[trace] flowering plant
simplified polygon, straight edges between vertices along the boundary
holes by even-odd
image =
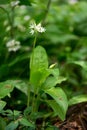
[[[40,25],[42,24],[40,23],[36,25],[35,21],[34,23],[33,21],[30,25],[31,32],[30,30],[30,32],[33,36],[33,34],[38,32],[42,33],[46,31],[46,29]]]

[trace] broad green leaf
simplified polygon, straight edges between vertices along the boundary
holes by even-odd
[[[0,117],[0,130],[5,130],[6,123],[4,119]]]
[[[13,111],[14,116],[19,116],[21,112],[16,110]]]
[[[57,68],[52,68],[54,69],[49,69],[50,73],[51,74],[55,77],[58,78],[59,74],[59,69]]]
[[[61,82],[66,80],[66,78],[61,76],[59,76],[59,69],[57,68],[53,68],[55,69],[49,69],[49,75],[52,75],[48,77],[45,81],[42,86],[44,89],[48,89],[57,85],[58,84],[62,83]]]
[[[33,70],[33,73],[31,75],[30,81],[35,87],[39,87],[45,80],[47,76],[48,78],[49,72],[48,70],[39,70],[35,72]]]
[[[49,76],[43,84],[42,87],[44,89],[49,89],[57,85],[58,81],[55,77],[51,76],[50,77]]]
[[[59,116],[60,119],[63,120],[65,119],[65,115],[60,106],[56,101],[52,100],[48,100],[47,102],[53,110],[54,111],[54,115],[57,116]]]
[[[28,83],[22,80],[7,80],[6,83],[8,82],[8,83],[12,84],[12,86],[16,87],[18,89],[22,92],[26,94],[27,96],[27,92],[29,85]]]
[[[83,69],[87,71],[87,62],[81,61],[75,61],[74,63],[81,66]]]
[[[33,86],[34,84],[34,87],[40,86],[45,80],[48,75],[49,75],[48,64],[48,60],[46,52],[44,48],[40,46],[37,46],[34,50],[30,59],[30,82]]]
[[[86,72],[87,70],[87,62],[85,61],[70,61],[72,62],[67,62],[71,64],[71,63],[77,65],[81,66]]]
[[[65,77],[59,76],[57,80],[59,81],[57,81],[59,85],[61,82],[62,84],[62,82],[67,80],[67,78]]]
[[[0,98],[4,98],[6,96],[11,92],[13,91],[14,87],[13,83],[9,80],[5,81],[0,83]]]
[[[10,122],[6,127],[5,130],[16,130],[16,129],[18,126],[18,121],[14,121]]]
[[[5,107],[6,103],[6,102],[0,100],[0,111]]]
[[[19,121],[21,125],[22,124],[24,126],[34,127],[34,125],[25,118],[21,118]]]
[[[61,110],[64,115],[64,116],[60,118],[63,119],[64,121],[66,113],[68,106],[68,101],[66,95],[62,89],[60,87],[56,88],[52,87],[54,88],[51,88],[47,90],[45,90],[45,93],[49,94],[57,103],[59,106]]]
[[[40,70],[43,69],[47,69],[48,67],[48,60],[47,55],[45,49],[41,46],[37,46],[34,50],[31,56],[30,61],[30,67],[31,71],[33,69],[36,71],[40,69]]]
[[[5,115],[9,117],[13,116],[13,111],[9,109],[3,111],[4,115]],[[2,112],[2,111],[1,110],[1,112]]]
[[[72,97],[69,101],[69,106],[83,102],[87,102],[87,95],[77,95],[79,96]]]
[[[22,92],[26,94],[27,96],[27,92],[29,85],[28,83],[22,80],[11,80],[12,83],[13,81],[14,86]]]

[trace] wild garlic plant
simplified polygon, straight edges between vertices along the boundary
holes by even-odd
[[[33,46],[33,50],[30,59],[30,78],[29,83],[30,81],[30,86],[28,88],[28,98],[27,107],[28,109],[30,105],[32,109],[31,112],[30,117],[32,120],[34,114],[35,115],[39,115],[35,117],[34,118],[34,124],[39,116],[42,118],[47,118],[53,113],[55,114],[53,115],[58,115],[62,121],[63,119],[64,121],[66,113],[68,106],[68,101],[66,95],[62,89],[63,88],[58,87],[55,87],[56,85],[61,83],[63,81],[67,79],[63,77],[61,78],[60,79],[59,73],[59,69],[55,67],[56,65],[54,64],[49,66],[48,59],[46,52],[46,50],[41,46],[37,46],[35,47],[38,33],[42,33],[46,31],[46,29],[45,28],[41,26],[41,23],[37,24],[34,21],[30,26],[30,33],[35,36]],[[54,112],[49,111],[49,112],[44,114],[43,112],[42,112],[44,110],[44,106],[42,111],[41,110],[40,111],[41,104],[46,104],[48,107],[49,109],[49,105],[53,110],[53,111]],[[50,96],[50,99],[46,97]],[[31,95],[33,92],[33,97]],[[31,90],[32,88],[32,92],[31,94]],[[32,97],[32,99],[30,98]]]

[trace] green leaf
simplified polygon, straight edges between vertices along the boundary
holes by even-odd
[[[62,84],[62,82],[67,80],[67,78],[65,77],[59,76],[57,80],[59,81],[57,81],[59,85],[61,82]]]
[[[34,53],[33,51],[31,58],[30,59],[30,69],[34,69],[36,71],[40,69],[47,69],[48,67],[48,60],[47,55],[45,50],[42,46],[38,46],[34,49]]]
[[[77,95],[79,96],[72,97],[69,101],[69,106],[83,102],[87,102],[87,95]]]
[[[21,125],[22,124],[24,126],[34,127],[34,125],[25,118],[21,118],[19,121]]]
[[[5,130],[6,123],[3,118],[0,117],[0,130]]]
[[[6,103],[6,102],[0,100],[0,111],[5,107]]]
[[[55,69],[49,69],[49,75],[53,75],[51,76],[49,76],[45,81],[42,86],[43,89],[48,89],[57,85],[58,84],[62,83],[61,82],[66,80],[66,78],[61,76],[59,76],[59,69],[57,68],[53,68]]]
[[[0,98],[4,98],[6,96],[11,92],[13,91],[14,87],[13,83],[9,80],[8,80],[4,82],[1,82],[0,85]]]
[[[56,101],[52,100],[48,100],[47,102],[53,110],[54,112],[54,116],[59,116],[60,119],[63,120],[65,119],[65,117],[64,113],[61,108],[60,106]]]
[[[22,92],[26,94],[27,96],[27,92],[29,85],[28,83],[22,80],[11,80],[12,83],[13,81],[14,86]]]
[[[60,115],[64,115],[60,117],[62,121],[63,119],[64,121],[66,114],[66,113],[68,106],[68,101],[66,95],[62,89],[58,87],[59,88],[54,88],[53,86],[53,88],[45,90],[45,93],[49,94],[56,102],[59,106],[61,110],[62,114]]]
[[[19,116],[21,112],[16,110],[13,111],[14,116]]]
[[[34,50],[32,55],[30,59],[30,81],[33,86],[34,84],[34,87],[40,86],[45,80],[48,75],[49,75],[48,64],[48,60],[46,52],[44,48],[40,46],[37,46]]]
[[[41,70],[34,72],[34,70],[31,74],[30,81],[34,86],[36,88],[37,88],[44,82],[46,78],[49,74],[49,71],[47,70]]]
[[[14,121],[10,122],[6,127],[5,130],[16,130],[16,129],[18,126],[18,121]]]
[[[83,69],[87,71],[87,62],[83,61],[75,61],[74,63],[81,66]]]
[[[22,92],[26,94],[27,96],[27,92],[29,85],[28,83],[22,80],[8,80],[4,82],[12,84],[12,86],[16,87],[18,89]]]
[[[49,76],[43,84],[42,87],[44,89],[49,89],[57,85],[58,81],[55,77],[51,76],[50,77]]]
[[[51,74],[55,77],[58,78],[59,74],[59,69],[57,68],[53,68],[55,69],[49,69],[50,73]]]

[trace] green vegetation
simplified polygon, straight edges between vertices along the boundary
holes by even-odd
[[[64,121],[66,118],[66,114],[69,106],[83,102],[87,102],[87,47],[87,1],[76,1],[73,3],[67,0],[23,0],[18,1],[14,0],[1,0],[0,3],[0,65],[0,130],[53,130],[57,128],[53,124],[52,120],[56,117],[60,120]]]

